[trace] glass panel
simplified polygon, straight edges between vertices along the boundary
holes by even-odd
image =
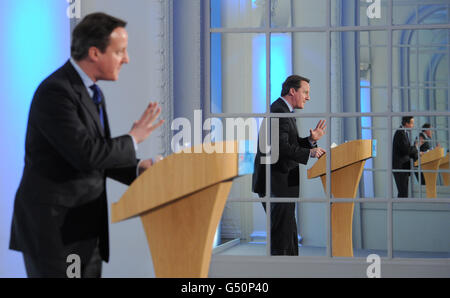
[[[418,155],[416,145],[418,133],[416,117],[393,117],[392,120],[392,149],[393,147],[392,156],[393,186],[393,198],[400,197],[398,198],[414,197],[412,188],[414,183],[413,176],[414,178],[414,161],[417,161]]]
[[[250,203],[252,202],[228,202],[225,207],[220,224],[218,235],[220,235],[218,244],[213,251],[213,255],[242,255],[263,256],[267,255],[266,250],[266,215],[260,202]]]
[[[300,198],[306,198],[323,199],[327,198],[324,187],[322,181],[320,177],[313,177],[309,178],[309,172],[311,168],[315,167],[319,160],[319,159],[310,156],[306,165],[300,164]],[[310,134],[310,130],[314,130],[318,125],[320,120],[326,120],[323,118],[313,118],[299,117],[301,118],[296,118],[296,122],[299,136],[301,138],[307,138]],[[327,136],[325,135],[321,139],[317,141],[317,146],[322,148],[322,149],[326,150],[326,142]],[[330,133],[329,132],[331,127],[327,122],[326,133]]]
[[[326,18],[327,8],[326,10],[327,1],[318,1],[298,0],[294,1],[288,0],[277,0],[272,2],[271,26],[275,28],[294,27],[303,27],[326,26]]]
[[[325,33],[314,32],[316,33],[292,33],[292,43],[293,47],[292,52],[292,61],[293,73],[299,75],[306,77],[310,79],[310,99],[301,113],[322,113],[326,111],[326,102],[327,100],[326,91],[326,34]],[[272,96],[272,100],[277,97]]]
[[[220,27],[225,28],[241,28],[245,27],[256,28],[265,26],[265,1],[245,0],[211,0],[210,4],[211,20],[211,27],[216,28]]]
[[[270,84],[271,104],[281,95],[282,84],[289,75],[293,74],[293,40],[292,33],[272,33],[271,36],[271,66],[270,72],[271,80]]]
[[[448,24],[449,20],[448,15],[449,3],[445,0],[412,1],[398,0],[393,0],[393,25],[414,24]]]
[[[449,12],[449,5],[448,1],[427,1],[430,2],[434,2],[434,3],[423,5],[423,2],[419,7],[419,24],[449,24],[448,10]],[[437,2],[442,2],[439,4],[434,4]]]
[[[393,110],[396,112],[421,111],[448,111],[448,88],[394,88],[393,93]]]
[[[365,160],[363,171],[358,184],[355,189],[355,198],[385,198],[388,194],[386,190],[386,172],[388,164],[388,149],[387,122],[385,117],[349,117],[347,118],[332,118],[332,124],[330,128],[331,136],[332,146],[341,146],[345,143],[357,140],[372,140],[372,157]],[[348,174],[346,169],[339,169],[343,176],[337,176],[335,181],[331,179],[331,185],[337,189],[341,186],[343,182],[349,182],[350,180],[341,181],[339,178],[344,176],[350,178],[351,171]],[[353,197],[352,188],[356,186],[350,185],[344,190],[349,190],[344,194],[348,198]],[[343,194],[337,196],[337,192],[332,194],[337,197],[342,197]]]
[[[359,41],[361,46],[386,46],[387,44],[387,32],[385,31],[360,31],[359,34]]]
[[[440,47],[444,47],[444,48],[449,46],[448,41],[449,41],[449,37],[450,29],[428,29],[426,30],[414,30],[413,32],[418,35],[418,44],[420,47],[435,46]]]
[[[237,33],[213,33],[211,36],[211,113],[237,113],[241,112],[246,113],[264,113],[266,110],[266,65],[265,34]]]
[[[403,117],[393,117],[393,127],[393,196],[396,197],[404,197],[425,198],[430,197],[447,198],[448,195],[444,185],[444,177],[439,177],[438,173],[440,172],[439,164],[428,164],[424,165],[421,161],[427,159],[427,154],[442,154],[442,158],[447,154],[449,146],[449,117],[414,116],[413,119],[413,126],[406,124],[402,126],[407,128],[406,130],[400,127]],[[431,193],[427,194],[427,190],[431,185],[435,190],[435,194]],[[429,152],[439,147],[442,148],[442,153]],[[437,175],[436,177],[430,176],[426,173]]]
[[[361,26],[384,25],[387,23],[387,1],[374,0],[368,3],[366,0],[331,0],[331,26]]]
[[[393,24],[395,25],[408,24],[417,24],[418,6],[418,2],[413,1],[397,0],[393,0]]]
[[[450,258],[450,237],[448,237],[448,228],[450,225],[450,204],[446,203],[405,203],[401,204],[397,203],[393,205],[393,256],[401,258]]]
[[[250,174],[248,175],[240,176],[233,179],[233,182],[232,187],[229,194],[229,198],[237,199],[238,198],[258,198],[257,194],[253,193],[252,190],[252,175]]]
[[[355,203],[353,221],[353,232],[354,254],[355,257],[366,257],[371,254],[376,254],[382,257],[387,257],[387,205],[384,203]]]
[[[327,218],[326,220],[327,212],[327,203],[302,202],[297,204],[297,216],[300,248],[299,246],[299,256],[326,256],[327,238]]]
[[[449,51],[448,42],[448,38],[449,30],[405,30],[394,32],[394,42],[402,45],[393,49],[393,63],[392,67],[393,75],[393,111],[427,111],[448,110],[448,92],[449,62],[448,55]]]
[[[373,0],[375,1],[360,0],[359,3],[360,7],[359,20],[359,26],[374,26],[385,25],[387,24],[388,8],[388,1],[381,1]]]
[[[332,32],[331,37],[332,46],[331,49],[331,82],[332,112],[386,112],[388,105],[387,80],[388,75],[387,58],[387,48],[382,45],[386,40],[386,32]],[[358,36],[362,35],[364,40],[365,46],[358,47]]]
[[[331,208],[332,224],[331,228],[332,232],[332,239],[335,234],[338,238],[332,242],[333,253],[331,254],[335,257],[366,257],[371,254],[376,254],[380,257],[387,256],[387,207],[386,203],[367,203],[333,202]]]

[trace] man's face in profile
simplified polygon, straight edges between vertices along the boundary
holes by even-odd
[[[310,98],[310,85],[309,83],[305,81],[301,81],[301,86],[296,92],[294,88],[294,93],[293,95],[294,99],[294,108],[303,109],[305,104]]]
[[[128,40],[128,35],[126,30],[122,27],[118,27],[111,33],[110,38],[110,42],[104,53],[99,53],[98,65],[99,75],[98,80],[103,80],[114,81],[118,80],[122,64],[129,62],[129,58],[127,50]]]
[[[406,122],[405,127],[408,128],[413,128],[414,126],[414,118],[411,118],[409,122]]]

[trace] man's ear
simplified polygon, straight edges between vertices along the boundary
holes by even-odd
[[[91,61],[95,62],[98,61],[100,52],[100,50],[96,47],[93,46],[89,48],[88,53],[88,57]]]

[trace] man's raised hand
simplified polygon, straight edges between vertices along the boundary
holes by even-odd
[[[313,141],[318,141],[326,132],[325,133],[326,125],[326,120],[320,120],[314,130],[310,129],[310,139]]]
[[[129,133],[129,134],[133,136],[135,140],[138,144],[144,141],[153,131],[164,123],[164,120],[159,120],[155,125],[153,123],[161,113],[161,109],[156,102],[150,102],[150,103],[144,112],[139,120],[135,121],[132,128]]]

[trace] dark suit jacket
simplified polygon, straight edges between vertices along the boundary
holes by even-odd
[[[402,127],[396,131],[394,135],[393,144],[393,152],[392,169],[411,169],[410,163],[410,159],[417,160],[418,156],[418,152],[416,147],[411,144],[406,132]]]
[[[309,158],[311,145],[307,137],[303,139],[299,137],[296,125],[295,118],[279,118],[279,160],[271,166],[271,190],[273,195],[277,197],[298,197],[299,193],[299,163],[306,164]],[[258,145],[258,150],[255,158],[254,169],[252,180],[252,191],[259,194],[261,196],[265,196],[265,181],[266,165],[260,163],[261,156],[263,156]],[[270,106],[270,112],[275,113],[290,113],[289,108],[283,100],[279,98]]]
[[[432,149],[431,145],[430,144],[431,139],[424,133],[420,133],[420,137],[422,137],[424,141],[424,143],[419,147],[420,152],[425,152]]]
[[[105,181],[107,176],[129,185],[136,177],[137,160],[132,138],[127,135],[111,138],[104,100],[103,107],[105,118],[105,130],[101,125],[98,112],[80,77],[69,61],[42,82],[35,92],[30,109],[27,129],[25,151],[25,164],[22,178],[15,198],[14,211],[11,231],[10,248],[38,257],[53,258],[65,258],[70,254],[79,254],[82,263],[88,259],[96,245],[100,245],[100,254],[106,262],[109,258],[108,219]]]

